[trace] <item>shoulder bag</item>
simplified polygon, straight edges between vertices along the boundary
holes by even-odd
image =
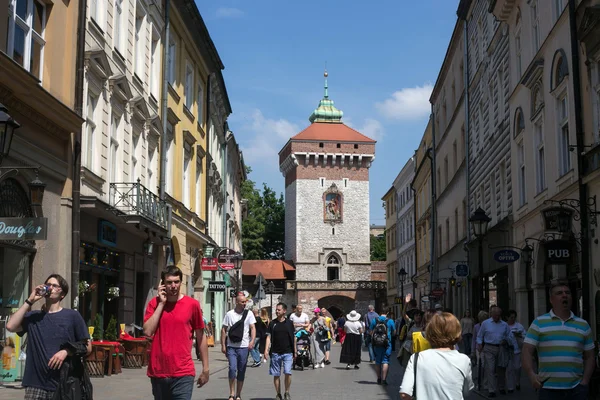
[[[248,312],[247,308],[243,313],[241,319],[232,325],[229,330],[228,333],[229,340],[233,343],[238,343],[243,340],[244,332],[244,325]]]

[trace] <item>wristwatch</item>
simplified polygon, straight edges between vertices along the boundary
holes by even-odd
[[[28,299],[26,299],[25,302],[26,303],[31,306],[33,306],[34,303],[32,302]]]

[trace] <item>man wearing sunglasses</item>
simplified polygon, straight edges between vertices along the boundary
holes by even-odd
[[[87,354],[91,353],[91,344],[87,327],[82,317],[77,311],[63,308],[60,303],[68,294],[69,286],[66,280],[58,274],[53,274],[48,277],[43,285],[37,285],[25,302],[9,319],[6,326],[7,330],[22,336],[27,332],[28,338],[26,364],[23,379],[23,385],[25,389],[25,400],[48,400],[52,399],[60,381],[60,370],[63,363],[70,354],[68,350],[62,349],[65,344],[79,342],[87,340]],[[45,305],[43,310],[31,311],[33,305],[41,299],[45,299]]]

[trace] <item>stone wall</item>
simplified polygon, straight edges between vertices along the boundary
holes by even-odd
[[[296,260],[296,235],[297,213],[296,206],[297,202],[296,195],[296,184],[295,182],[285,188],[285,260]]]
[[[296,264],[296,281],[327,281],[327,267],[323,264]],[[372,280],[371,275],[370,265],[358,264],[346,264],[342,263],[340,273],[340,281],[368,281]]]
[[[302,216],[296,223],[296,252],[289,257],[296,263],[318,263],[325,262],[318,256],[327,248],[341,248],[345,255],[345,263],[370,263],[369,218],[369,181],[348,181],[345,186],[343,181],[324,179],[323,183],[317,179],[313,180],[296,180],[295,211],[290,197],[286,197],[286,210]],[[324,204],[323,195],[333,182],[343,195],[343,222],[333,225],[324,222],[323,217]],[[291,230],[292,221],[286,219],[286,231]]]

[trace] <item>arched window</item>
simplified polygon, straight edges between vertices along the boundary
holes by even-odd
[[[519,135],[524,131],[525,127],[523,112],[521,108],[522,107],[518,107],[515,112],[514,125],[514,137],[516,137]]]
[[[328,256],[326,265],[327,269],[327,280],[331,281],[340,279],[340,261],[338,257],[336,255],[332,254],[333,255]]]
[[[551,79],[552,85],[552,90],[556,89],[563,81],[568,74],[568,60],[565,53],[563,49],[558,49],[555,53],[553,58],[552,69],[552,75]]]

